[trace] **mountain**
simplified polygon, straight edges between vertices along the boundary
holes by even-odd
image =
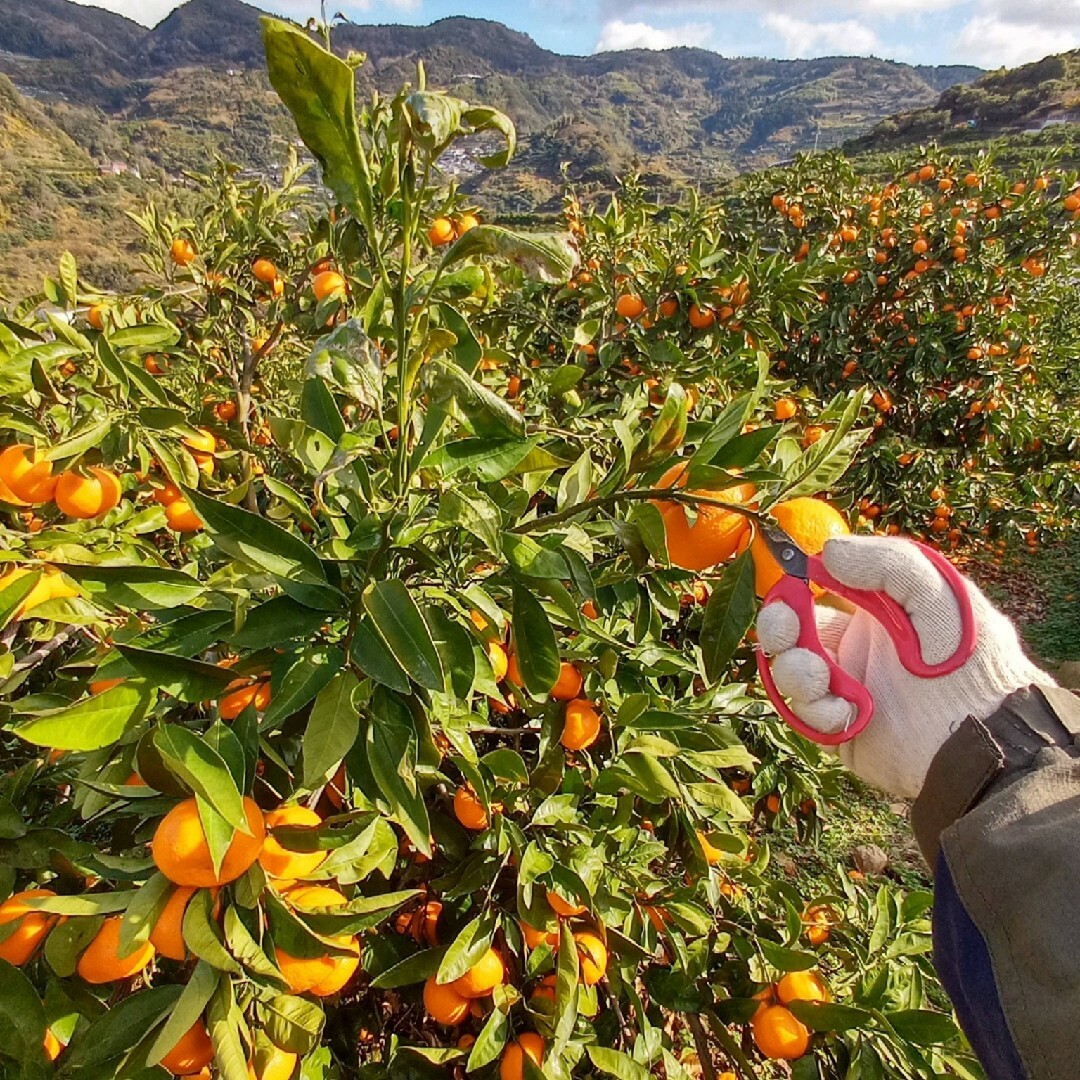
[[[452,16],[428,26],[338,24],[332,32],[336,51],[366,54],[357,76],[360,92],[390,91],[415,78],[417,61],[424,60],[430,84],[507,112],[519,129],[519,154],[509,169],[489,174],[462,156],[451,166],[463,189],[482,206],[502,214],[548,212],[558,209],[565,161],[585,195],[609,190],[616,175],[636,168],[659,194],[672,196],[691,182],[709,191],[739,172],[780,161],[803,149],[832,146],[861,134],[899,110],[928,108],[945,88],[975,79],[977,68],[913,66],[869,58],[847,57],[787,61],[726,57],[703,49],[635,50],[581,57],[557,55],[497,21]],[[97,201],[113,197],[125,206],[178,190],[169,182],[222,156],[273,179],[297,135],[290,119],[266,79],[257,8],[238,0],[188,0],[151,29],[104,10],[64,0],[0,0],[0,77],[7,75],[2,105],[9,116],[32,114],[37,134],[78,163],[78,184],[61,183],[50,173],[42,182],[73,216],[98,214]],[[22,239],[0,236],[0,285],[9,285],[14,271],[39,278],[50,244],[32,245],[33,228]],[[102,282],[115,280],[129,239],[120,224],[118,233],[106,230],[88,265]],[[36,156],[27,143],[21,177],[31,177]],[[7,156],[20,159],[17,143]]]
[[[1029,142],[1041,143],[1058,142],[1075,137],[1080,123],[1080,50],[1047,57],[1015,69],[1003,69],[985,74],[966,85],[957,85],[946,89],[934,104],[903,112],[883,120],[865,134],[849,142],[846,148],[855,153],[888,151],[933,140],[945,145],[976,141],[983,143],[999,137],[1027,136]]]
[[[506,110],[517,124],[523,145],[520,160],[505,176],[474,181],[473,187],[495,202],[508,199],[522,209],[556,202],[562,156],[583,149],[591,163],[580,172],[598,181],[633,164],[674,185],[691,181],[707,184],[749,168],[783,159],[802,149],[835,145],[900,109],[930,105],[943,87],[975,78],[979,69],[918,67],[873,59],[844,57],[793,61],[729,58],[699,48],[608,53],[585,57],[562,56],[541,48],[526,35],[489,20],[453,17],[422,27],[339,24],[333,31],[335,49],[367,54],[358,78],[364,89],[390,89],[415,76],[416,60],[424,59],[431,83]],[[144,164],[173,170],[179,158],[198,165],[220,151],[253,168],[267,171],[278,152],[277,137],[287,135],[283,111],[267,90],[258,25],[259,10],[238,0],[189,0],[152,29],[68,0],[0,0],[0,69],[23,91],[54,107],[93,109],[106,116]],[[203,108],[210,110],[201,154],[197,136]],[[70,116],[59,121],[78,140],[79,124]],[[146,136],[146,120],[162,120],[172,131],[154,125],[152,138]],[[251,126],[265,138],[251,138]]]
[[[145,193],[122,177],[104,175],[87,151],[53,122],[40,105],[20,95],[6,77],[0,75],[0,292],[16,296],[41,288],[42,274],[54,268],[62,252],[69,249],[102,286],[118,286],[129,281],[135,261],[136,229],[122,211],[137,209]]]

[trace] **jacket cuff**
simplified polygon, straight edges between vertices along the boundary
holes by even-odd
[[[1033,686],[1012,692],[984,722],[970,716],[955,729],[933,758],[921,792],[911,808],[911,824],[921,851],[931,867],[936,865],[942,832],[981,801],[991,789],[998,789],[1032,767],[1039,752],[1049,746],[1072,748],[1080,735],[1080,698],[1061,688]]]

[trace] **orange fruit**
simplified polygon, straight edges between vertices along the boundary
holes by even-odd
[[[271,1043],[265,1045],[257,1044],[253,1061],[248,1064],[248,1080],[290,1080],[295,1070],[297,1054],[283,1050]]]
[[[32,889],[15,893],[0,905],[0,926],[16,921],[20,923],[11,935],[0,941],[0,958],[15,966],[20,966],[28,961],[58,920],[58,916],[30,907],[24,902],[28,899],[56,896],[53,891],[45,889]]]
[[[586,600],[581,606],[581,612],[587,619],[594,620],[599,617],[599,612],[593,600]]]
[[[312,282],[312,289],[317,301],[322,301],[331,296],[343,298],[346,291],[346,283],[342,275],[332,270],[326,270],[316,275]]]
[[[50,501],[55,491],[56,479],[52,477],[52,462],[44,459],[44,452],[27,445],[17,443],[5,449],[0,455],[0,480],[10,492],[25,503],[34,505]]]
[[[222,423],[228,423],[235,419],[238,411],[238,407],[236,402],[232,400],[227,400],[217,404],[214,408],[215,417]]]
[[[458,237],[478,226],[480,222],[476,216],[470,213],[467,213],[460,216],[455,223],[455,232]]]
[[[712,845],[704,832],[697,830],[696,836],[704,854],[707,864],[711,866],[716,865],[722,860],[723,856],[722,850]]]
[[[626,319],[636,319],[642,315],[647,308],[640,296],[632,293],[624,293],[616,299],[615,308],[617,314]]]
[[[594,985],[604,977],[608,963],[608,951],[600,937],[591,931],[580,931],[573,935],[577,948],[579,959],[579,975],[581,982],[588,986]]]
[[[774,418],[778,421],[785,421],[794,417],[798,411],[798,404],[794,399],[787,397],[783,397],[778,399],[774,407]]]
[[[827,986],[819,973],[813,970],[808,971],[790,972],[784,975],[777,984],[776,991],[780,1003],[786,1005],[792,1001],[808,1001],[827,1004],[831,996]]]
[[[340,991],[352,977],[359,965],[359,943],[354,935],[336,935],[329,938],[335,945],[349,950],[352,955],[340,956],[328,954],[313,958],[295,958],[280,949],[275,950],[279,968],[292,990],[297,993],[308,992],[321,998]],[[337,889],[319,885],[308,885],[289,889],[287,896],[288,902],[295,907],[305,910],[342,907],[348,901]]]
[[[278,273],[277,269],[274,263],[269,259],[260,257],[255,260],[252,265],[252,272],[254,277],[259,281],[265,284],[271,284],[277,279]]]
[[[214,1057],[214,1048],[204,1023],[200,1018],[180,1038],[174,1046],[161,1060],[159,1064],[175,1075],[184,1076],[191,1076],[198,1073],[212,1062]]]
[[[664,524],[669,559],[673,565],[690,570],[704,570],[733,556],[749,534],[750,527],[747,519],[735,511],[711,505],[697,505],[694,525],[689,524],[684,505],[658,499],[654,504],[660,511]],[[689,494],[720,499],[735,505],[751,505],[756,491],[752,484],[741,484],[718,491],[696,490]],[[657,482],[656,487],[685,486],[686,463],[680,462],[670,468]]]
[[[88,519],[98,517],[115,507],[120,502],[121,488],[116,473],[101,467],[93,466],[88,469],[89,477],[73,471],[66,471],[59,476],[55,489],[56,506],[66,515],[78,519]]]
[[[811,1033],[788,1009],[781,1005],[773,1005],[760,1010],[751,1021],[752,1034],[759,1051],[766,1057],[773,1060],[795,1060],[807,1052]]]
[[[435,247],[443,246],[453,241],[456,235],[454,224],[450,219],[444,216],[436,217],[429,229],[428,236],[430,243]]]
[[[203,523],[185,499],[177,499],[164,507],[166,519],[169,527],[175,531],[183,533],[197,531],[203,529]]]
[[[216,438],[212,432],[204,428],[197,428],[194,434],[184,436],[182,440],[183,444],[192,451],[205,454],[213,454],[216,449]]]
[[[187,958],[188,952],[182,933],[182,923],[187,904],[195,892],[195,888],[182,886],[174,889],[151,932],[149,940],[158,953],[172,960],[183,961]]]
[[[564,917],[575,917],[585,913],[587,908],[583,905],[565,899],[549,888],[546,892],[546,899],[549,906],[557,915]]]
[[[423,1001],[426,1011],[436,1022],[449,1026],[459,1024],[468,1017],[470,1009],[470,1000],[457,992],[452,985],[441,985],[436,982],[436,976],[431,976],[425,983],[423,991]]]
[[[49,1061],[55,1061],[66,1045],[61,1043],[50,1028],[46,1028],[44,1038],[43,1046],[46,1057]]]
[[[165,482],[162,486],[154,488],[152,494],[153,500],[163,506],[166,506],[175,501],[182,499],[182,494],[178,488],[170,482]]]
[[[159,823],[151,843],[151,852],[158,869],[175,884],[200,888],[219,886],[239,878],[257,859],[263,846],[265,835],[263,814],[255,802],[246,796],[243,800],[246,820],[252,835],[236,832],[227,850],[219,872],[215,874],[208,845],[198,813],[196,801],[193,797],[178,803]]]
[[[661,301],[658,306],[658,313],[660,317],[667,318],[674,316],[679,311],[679,301],[674,297],[668,297]]]
[[[328,853],[324,851],[307,852],[290,850],[268,832],[258,859],[264,870],[272,877],[294,879],[307,877],[324,861]],[[280,807],[265,814],[264,819],[265,826],[269,829],[282,825],[317,828],[322,824],[322,820],[316,812],[304,806],[291,805]]]
[[[117,915],[106,918],[99,931],[81,955],[77,965],[77,974],[90,984],[102,984],[128,978],[143,970],[152,961],[156,949],[150,942],[135,946],[132,952],[123,957],[119,953],[119,939],[122,916]]]
[[[189,241],[181,237],[177,237],[172,241],[170,249],[170,255],[174,263],[180,266],[187,266],[194,261],[196,254],[194,247]]]
[[[808,554],[820,554],[828,539],[851,534],[845,519],[836,509],[822,499],[801,497],[774,506],[771,512],[780,527]],[[784,574],[770,552],[763,536],[759,534],[752,540],[751,551],[755,567],[755,585],[758,596],[764,597]],[[823,590],[813,586],[819,595]]]
[[[578,699],[567,703],[564,715],[564,724],[560,742],[566,750],[577,751],[586,749],[595,742],[601,729],[601,718],[588,700]]]
[[[499,1073],[500,1080],[524,1080],[524,1059],[526,1055],[539,1068],[543,1065],[545,1046],[543,1038],[535,1032],[524,1032],[506,1047],[500,1060]]]
[[[706,329],[713,325],[715,321],[715,313],[709,308],[693,304],[688,308],[687,317],[690,324],[694,329]]]
[[[498,952],[489,948],[476,964],[451,984],[454,990],[464,998],[476,998],[486,996],[505,981],[506,973],[504,962]]]
[[[465,828],[476,831],[486,829],[489,823],[487,814],[482,803],[471,787],[461,786],[456,789],[453,803],[454,813],[458,820]]]
[[[492,668],[495,681],[500,682],[507,676],[509,665],[508,657],[504,648],[498,641],[492,640],[487,643],[486,648],[487,655]]]
[[[817,425],[811,425],[805,429],[802,440],[802,446],[805,448],[817,443],[826,433],[825,428]]]
[[[99,303],[95,303],[88,308],[87,315],[87,323],[94,329],[100,331],[104,329],[105,319],[108,310],[105,304]]]
[[[557,948],[559,941],[559,934],[555,931],[545,931],[536,929],[523,921],[518,921],[526,944],[531,950],[545,944]]]
[[[226,720],[234,720],[249,705],[254,704],[257,713],[265,710],[271,699],[271,687],[269,681],[258,681],[242,685],[224,694],[219,703],[219,711],[222,718]]]
[[[40,578],[16,610],[14,618],[20,619],[40,605],[50,600],[78,596],[78,590],[55,567],[43,566]],[[33,572],[30,568],[16,567],[0,575],[0,588],[5,587],[22,577]]]
[[[551,699],[567,701],[574,699],[580,694],[583,684],[583,680],[580,670],[573,664],[565,661],[560,664],[560,673],[550,692]]]

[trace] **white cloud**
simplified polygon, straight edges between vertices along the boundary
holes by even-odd
[[[593,52],[618,51],[632,49],[648,49],[659,50],[683,46],[706,47],[714,29],[706,24],[688,24],[667,28],[659,28],[643,22],[626,22],[620,19],[607,22],[603,27]]]
[[[1000,19],[992,15],[979,15],[969,20],[960,30],[953,45],[952,52],[956,59],[986,67],[1015,66],[1033,61],[1080,46],[1080,18],[1071,30],[1059,25],[1041,25],[1036,22],[1016,22]]]
[[[830,22],[810,21],[779,13],[769,13],[762,20],[765,27],[782,38],[787,56],[802,57],[825,55],[854,55],[881,54],[883,47],[874,30],[855,20],[846,20]]]

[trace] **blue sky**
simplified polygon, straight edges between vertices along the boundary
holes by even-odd
[[[580,54],[623,48],[662,48],[694,44],[727,55],[751,55],[787,58],[844,54],[872,55],[917,63],[971,63],[986,67],[1019,64],[1080,46],[1080,0],[656,0],[457,0],[334,0],[327,5],[330,12],[341,10],[355,22],[395,22],[426,23],[455,14],[496,19],[531,35],[540,45],[558,52]],[[152,25],[179,4],[179,0],[96,0],[96,4]],[[318,13],[318,0],[257,0],[257,6],[301,19]]]

